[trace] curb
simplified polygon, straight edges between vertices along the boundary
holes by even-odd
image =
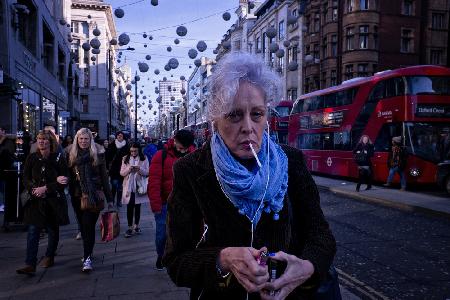
[[[437,217],[445,218],[450,220],[450,213],[445,212],[432,209],[420,206],[402,203],[397,202],[390,200],[385,199],[367,195],[364,195],[360,193],[348,191],[340,190],[342,189],[316,184],[319,189],[332,192],[332,193],[342,195],[363,202],[379,205],[396,209],[403,211],[410,212],[417,212],[425,214],[430,216]]]

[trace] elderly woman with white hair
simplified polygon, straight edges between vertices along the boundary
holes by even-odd
[[[269,105],[279,98],[281,90],[280,78],[258,58],[250,54],[235,52],[221,58],[209,80],[210,98],[208,104],[209,119],[212,123],[213,134],[211,139],[199,150],[179,160],[174,166],[173,190],[168,201],[167,233],[168,237],[163,261],[171,278],[177,285],[191,288],[191,299],[285,299],[309,299],[332,264],[336,249],[335,241],[320,207],[318,190],[305,165],[302,152],[291,147],[278,145],[269,138],[267,121]],[[261,259],[267,253],[271,260],[285,267],[275,279]]]
[[[86,128],[81,128],[76,134],[72,145],[67,149],[68,155],[69,177],[69,191],[77,219],[80,226],[84,251],[82,271],[89,272],[93,270],[92,259],[92,254],[95,243],[95,228],[100,212],[104,207],[106,200],[110,210],[112,207],[112,198],[106,165],[104,148],[94,142],[94,138],[91,131]]]

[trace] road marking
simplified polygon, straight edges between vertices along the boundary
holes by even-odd
[[[356,290],[371,300],[389,300],[389,298],[381,293],[375,290],[366,284],[362,282],[350,275],[344,272],[340,269],[336,268],[337,271],[339,275],[339,280],[344,284],[342,285],[347,286]]]

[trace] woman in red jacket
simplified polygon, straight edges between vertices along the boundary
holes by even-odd
[[[172,169],[173,165],[178,159],[195,150],[194,144],[194,136],[191,131],[185,130],[180,130],[175,134],[174,138],[169,140],[162,150],[157,151],[152,159],[149,172],[148,195],[152,211],[154,214],[156,226],[155,242],[158,256],[156,263],[156,269],[163,270],[162,260],[166,239],[166,226],[167,198],[172,190],[173,178],[173,174]]]

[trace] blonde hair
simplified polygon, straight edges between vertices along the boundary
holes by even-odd
[[[52,153],[56,153],[58,149],[57,150],[58,145],[57,140],[55,135],[52,131],[43,129],[45,130],[40,130],[37,135],[36,138],[37,139],[41,138],[49,141],[50,145],[50,152]]]
[[[88,128],[80,128],[82,129],[78,130],[73,140],[73,142],[69,152],[69,156],[68,163],[69,167],[73,166],[77,158],[79,149],[78,142],[78,137],[82,135],[88,135],[90,139],[90,146],[89,148],[90,156],[93,160],[93,165],[97,165],[98,163],[98,151],[96,146],[94,140],[92,133]]]

